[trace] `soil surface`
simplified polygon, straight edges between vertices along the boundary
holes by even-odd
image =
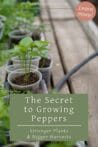
[[[32,34],[32,38],[34,41],[39,40],[41,39],[40,34],[40,33],[33,32]]]
[[[50,66],[51,60],[46,58],[41,58],[40,62],[39,63],[39,68],[46,68]]]
[[[17,84],[23,86],[32,84],[38,81],[39,80],[38,76],[34,73],[30,72],[32,73],[27,73],[27,74],[16,77],[12,82],[15,84]]]

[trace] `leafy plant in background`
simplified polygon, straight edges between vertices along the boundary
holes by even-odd
[[[6,133],[5,135],[6,131],[10,130],[9,129],[9,104],[7,103],[5,103],[4,98],[7,94],[7,92],[4,88],[3,89],[1,85],[0,87],[0,142],[2,142],[4,144],[8,143],[7,142]]]
[[[18,28],[17,27],[21,30],[27,31],[25,30],[27,30],[31,31],[33,22],[34,22],[34,10],[32,13],[31,9],[32,11],[32,4],[28,2],[29,3],[24,4],[26,3],[23,3],[17,4],[17,8],[18,12],[17,10],[15,14],[14,15],[16,16],[14,16],[16,19],[14,26],[14,27]]]
[[[39,0],[17,0],[17,2],[20,2],[25,3],[26,1],[26,4],[29,3],[33,4],[32,5],[32,11],[34,11],[34,14],[37,15],[39,14],[40,8],[40,4]]]
[[[14,10],[15,6],[10,4],[12,3],[10,1],[9,5],[7,2],[7,4],[3,2],[0,1],[0,14],[6,16],[6,17],[10,17],[11,14],[12,16],[11,12],[14,12],[15,8]]]
[[[15,29],[20,29],[22,31],[27,31],[27,30],[31,31],[33,27],[32,25],[34,21],[36,8],[35,7],[37,7],[33,4],[29,2],[25,3],[20,3],[13,5],[8,5],[8,3],[0,2],[0,15],[4,15],[7,18],[5,24],[5,29],[4,34],[2,40],[1,39],[2,44],[0,44],[0,49],[5,49],[5,43],[7,43],[8,37],[9,32]],[[4,48],[3,46],[4,44]],[[33,9],[34,8],[34,11]]]
[[[12,20],[14,20],[12,19],[13,18],[14,7],[11,6],[11,5],[8,6],[8,5],[4,5],[4,4],[0,3],[0,15],[4,15],[7,18],[5,23],[5,31],[4,31],[4,36],[2,40],[5,40],[8,36],[9,31],[11,30],[11,27],[12,27]],[[11,18],[11,15],[12,15],[12,18]],[[11,14],[12,13],[12,14]]]
[[[8,5],[10,5],[14,6],[16,2],[16,0],[4,0],[3,4],[10,6]]]
[[[31,13],[32,8],[32,4],[30,3],[25,3],[27,4],[23,3],[18,3],[20,4],[16,4],[15,6],[10,6],[2,4],[0,7],[0,14],[6,16],[7,18],[6,22],[5,23],[5,36],[8,37],[8,33],[12,30],[18,27],[20,28],[22,24],[22,28],[24,26],[29,26],[29,29],[31,24],[31,27],[34,20],[34,14],[33,10]]]
[[[38,36],[38,39],[40,37],[41,33],[45,31],[45,25],[43,24],[39,24],[41,25],[32,25],[32,29],[33,35],[34,37]],[[36,39],[35,38],[35,40],[36,40]]]
[[[49,43],[46,41],[33,41],[32,44],[33,53],[32,51],[33,56],[47,57],[48,57],[48,47]]]
[[[9,50],[4,51],[6,50],[1,50],[0,48],[0,66],[3,66],[7,61],[8,63],[8,59],[9,61],[11,54],[10,56]],[[1,44],[2,46],[3,48],[3,44]]]

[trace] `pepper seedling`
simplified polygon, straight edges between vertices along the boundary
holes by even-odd
[[[33,41],[31,37],[27,37],[23,39],[19,42],[19,44],[14,46],[14,49],[10,50],[12,51],[9,51],[12,57],[13,56],[17,56],[19,59],[21,63],[21,67],[24,67],[25,69],[25,76],[27,72],[30,73],[30,69],[32,64],[32,58],[35,58],[37,56],[46,57],[48,54],[48,42],[46,41]],[[27,76],[26,79],[28,79]]]

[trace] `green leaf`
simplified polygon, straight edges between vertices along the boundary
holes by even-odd
[[[20,41],[19,45],[24,47],[28,47],[26,48],[31,47],[32,42],[33,42],[31,37],[26,37]]]
[[[26,54],[28,50],[29,49],[22,46],[20,46],[20,52],[24,54]]]
[[[40,56],[40,53],[38,49],[36,48],[34,48],[33,52],[31,52],[32,57],[36,56]]]
[[[49,56],[48,55],[48,42],[46,41],[34,41],[32,44],[32,49],[33,47],[32,52],[35,52],[35,47],[37,49],[36,52],[36,54],[38,54],[38,56],[45,57]],[[38,52],[39,53],[37,53],[37,52]]]
[[[44,48],[48,46],[48,42],[46,41],[34,41],[34,45],[37,47],[42,48]]]

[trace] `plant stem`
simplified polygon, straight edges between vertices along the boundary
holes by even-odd
[[[31,47],[31,52],[29,65],[29,74],[30,72],[31,65],[32,55],[32,49]]]
[[[25,56],[25,62],[24,60],[25,64],[24,62],[25,68],[25,76],[27,72],[26,61],[26,54]]]

